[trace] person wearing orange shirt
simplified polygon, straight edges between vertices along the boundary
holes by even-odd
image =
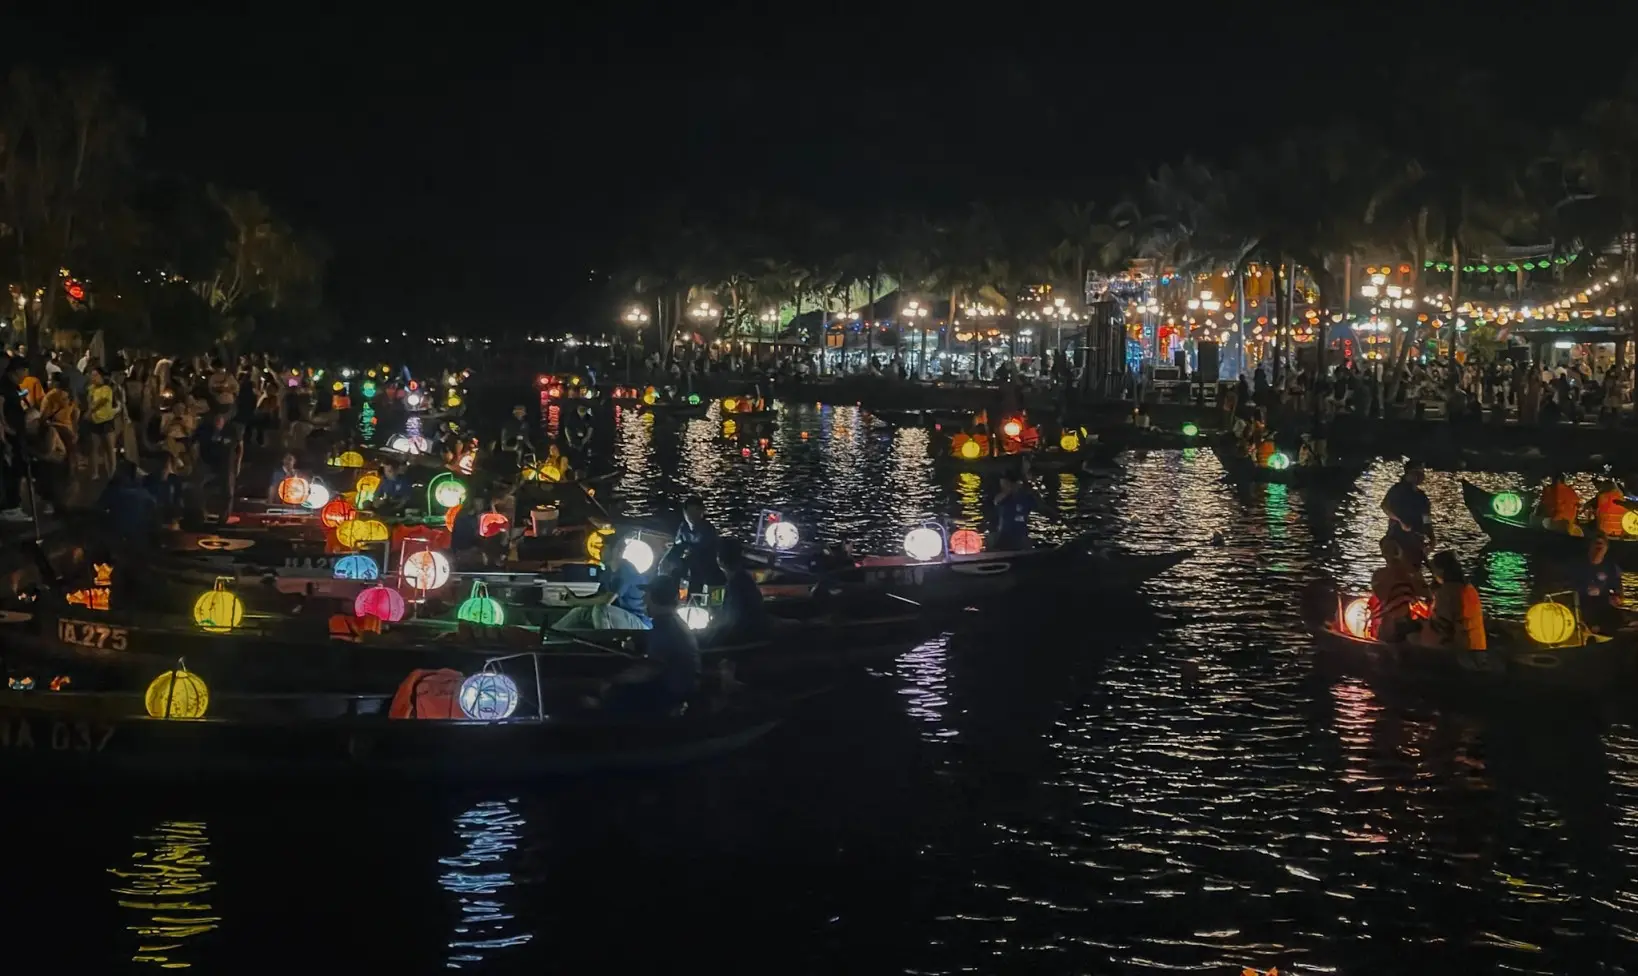
[[[1611,480],[1601,480],[1598,485],[1598,492],[1589,505],[1598,527],[1599,532],[1608,537],[1620,538],[1624,535],[1623,522],[1627,509],[1622,491]]]
[[[1415,635],[1415,642],[1424,646],[1477,651],[1487,650],[1487,643],[1481,602],[1477,590],[1469,581],[1459,560],[1453,552],[1446,550],[1434,554],[1429,563],[1435,580],[1432,616]]]
[[[1547,527],[1558,531],[1569,532],[1576,527],[1576,518],[1580,505],[1579,499],[1574,489],[1567,484],[1565,477],[1562,473],[1554,472],[1548,485],[1544,488],[1538,504],[1537,513]]]

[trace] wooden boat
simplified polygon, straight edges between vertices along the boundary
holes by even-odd
[[[1493,505],[1497,493],[1486,491],[1464,480],[1461,485],[1464,504],[1481,529],[1497,546],[1518,551],[1572,558],[1583,556],[1587,550],[1588,538],[1584,535],[1573,535],[1566,532],[1550,529],[1531,519],[1532,502],[1528,500],[1529,492],[1518,493],[1525,499],[1523,511],[1516,517],[1505,518],[1496,514]],[[1609,538],[1610,554],[1619,561],[1638,560],[1638,539]]]
[[[590,711],[559,717],[550,713],[495,722],[387,719],[384,696],[300,696],[291,700],[212,698],[212,715],[200,720],[160,720],[145,715],[141,695],[4,691],[0,696],[0,763],[30,774],[76,778],[136,777],[174,782],[226,779],[262,780],[285,777],[399,779],[504,780],[663,768],[715,757],[745,747],[778,725],[790,701],[749,694],[732,695],[719,707],[694,702],[682,715],[633,720]],[[329,715],[292,717],[281,704],[292,704],[309,715],[316,706]]]
[[[1638,678],[1638,646],[1630,637],[1573,647],[1546,647],[1534,643],[1504,624],[1488,636],[1489,651],[1471,651],[1386,642],[1355,637],[1329,626],[1311,627],[1318,652],[1338,658],[1337,664],[1396,679],[1522,694],[1569,691],[1586,693],[1629,692]]]
[[[1368,465],[1361,463],[1335,463],[1318,467],[1292,465],[1282,469],[1264,466],[1241,454],[1221,438],[1212,438],[1210,443],[1224,468],[1226,478],[1238,484],[1280,484],[1314,491],[1345,492],[1351,488]]]

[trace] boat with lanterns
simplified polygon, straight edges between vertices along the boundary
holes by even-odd
[[[1174,430],[1128,423],[1099,427],[1094,432],[1097,443],[1110,445],[1114,450],[1178,450],[1206,446],[1212,436],[1193,422],[1185,422]]]
[[[1481,529],[1498,546],[1519,551],[1571,557],[1579,556],[1586,551],[1588,537],[1579,524],[1571,531],[1549,527],[1532,515],[1533,505],[1526,494],[1513,491],[1489,492],[1465,480],[1461,483],[1463,503]],[[1611,556],[1622,561],[1638,560],[1638,511],[1629,511],[1622,517],[1622,533],[1606,536]]]
[[[1104,444],[1088,436],[1084,429],[1066,429],[1060,433],[1055,443],[1045,446],[1038,430],[1026,426],[1024,421],[1014,418],[1003,422],[997,433],[956,431],[939,448],[935,446],[935,463],[951,470],[984,474],[996,474],[1021,467],[1026,461],[1033,472],[1053,472],[1076,470],[1090,461],[1107,460],[1119,451],[1119,447]]]
[[[1237,441],[1229,437],[1219,436],[1208,440],[1224,469],[1227,479],[1237,484],[1277,484],[1316,491],[1339,493],[1351,488],[1368,466],[1364,463],[1340,461],[1321,465],[1296,464],[1288,452],[1275,450],[1260,458],[1248,456]]]

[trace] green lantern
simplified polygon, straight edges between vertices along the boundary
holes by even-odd
[[[462,505],[467,497],[467,487],[451,472],[445,471],[434,476],[427,484],[428,512],[435,514]]]
[[[1511,519],[1519,516],[1524,507],[1522,498],[1515,492],[1503,492],[1495,495],[1492,499],[1492,510],[1499,517]]]
[[[696,393],[692,393],[687,397],[687,402],[691,405],[698,405],[701,401],[700,395]]]
[[[1268,457],[1267,466],[1273,470],[1284,470],[1289,468],[1291,463],[1289,456],[1283,453],[1276,452]]]
[[[1181,432],[1184,437],[1196,437],[1199,433],[1198,426],[1191,422],[1182,425]]]
[[[499,627],[504,625],[505,619],[504,609],[498,601],[488,596],[486,585],[480,581],[474,583],[469,596],[460,606],[457,611],[458,620],[482,626]]]

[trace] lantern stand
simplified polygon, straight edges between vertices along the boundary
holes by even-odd
[[[486,659],[483,666],[483,670],[489,670],[493,665],[506,661],[526,657],[530,658],[533,667],[537,709],[537,721],[544,722],[547,716],[544,711],[543,690],[539,659],[539,652],[530,651]]]
[[[408,544],[412,542],[419,542],[426,543],[428,547],[425,551],[434,551],[431,547],[432,539],[427,536],[405,536],[400,542],[400,568],[404,565],[410,554],[406,552]],[[420,606],[424,603],[427,591],[415,587],[416,591],[421,595],[419,599],[407,601],[410,605],[413,619],[418,619]],[[400,570],[399,581],[400,589],[405,580]],[[383,544],[390,556],[390,541]],[[453,563],[451,560],[451,582],[454,578]],[[387,574],[384,566],[382,574],[384,578]]]

